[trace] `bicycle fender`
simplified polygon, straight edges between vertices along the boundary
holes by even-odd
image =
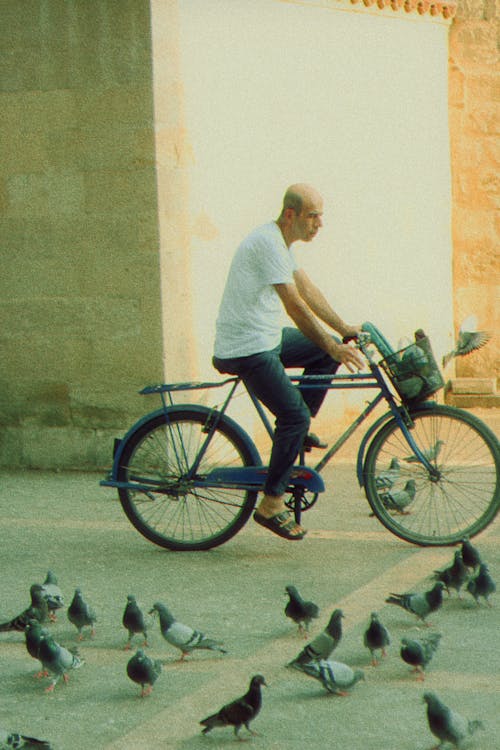
[[[156,410],[145,415],[132,425],[122,439],[115,442],[113,465],[110,478],[116,480],[119,466],[124,447],[127,442],[133,434],[151,420],[188,409],[193,412],[196,412],[208,419],[210,415],[218,414],[217,411],[206,406],[195,404],[175,404],[177,405]],[[233,419],[226,415],[222,415],[221,420],[230,426],[247,445],[252,458],[256,465],[261,465],[262,463],[260,455],[253,441],[246,431]]]

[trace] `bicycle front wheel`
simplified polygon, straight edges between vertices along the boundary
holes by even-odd
[[[152,543],[173,550],[205,550],[224,543],[238,532],[248,519],[255,505],[257,493],[234,488],[199,488],[186,476],[209,432],[212,413],[184,407],[170,410],[168,418],[163,414],[156,415],[131,434],[123,447],[117,477],[119,482],[136,483],[148,489],[139,490],[123,487],[118,490],[121,503],[126,515],[137,530]],[[234,427],[229,419],[221,417],[197,470],[198,477],[215,468],[254,465],[255,460],[251,446]]]
[[[416,443],[437,471],[432,475],[413,454],[395,418],[385,423],[375,436],[368,450],[364,467],[364,483],[366,496],[375,515],[387,529],[404,540],[423,546],[450,545],[480,532],[493,520],[500,506],[500,448],[496,437],[482,421],[465,411],[452,407],[434,404],[410,412],[415,427],[410,431]]]

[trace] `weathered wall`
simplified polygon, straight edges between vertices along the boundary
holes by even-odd
[[[463,377],[498,377],[500,370],[500,122],[499,116],[500,90],[500,72],[498,48],[498,36],[500,21],[494,0],[459,0],[458,9],[450,30],[450,119],[453,213],[453,234],[454,314],[457,328],[465,317],[472,313],[478,315],[479,327],[496,333],[495,337],[487,346],[470,356],[456,359],[456,373]]]
[[[0,193],[1,242],[0,307],[2,322],[0,337],[0,464],[13,466],[80,467],[110,464],[112,436],[130,424],[133,415],[145,409],[144,400],[136,394],[141,385],[162,378],[162,353],[151,61],[149,3],[145,0],[7,0],[2,3],[0,31],[3,71],[0,104],[3,120]]]

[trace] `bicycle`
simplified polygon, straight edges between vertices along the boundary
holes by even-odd
[[[306,465],[304,450],[291,476],[286,503],[299,523],[302,512],[311,509],[325,488],[321,470],[379,404],[385,400],[388,410],[374,421],[360,441],[356,463],[357,479],[376,518],[395,536],[420,546],[446,546],[477,535],[496,517],[500,504],[500,446],[493,432],[475,416],[463,410],[427,400],[445,385],[426,336],[418,330],[415,335],[415,343],[396,352],[374,325],[365,322],[355,344],[366,358],[370,372],[321,376],[289,375],[299,388],[370,389],[378,391],[315,466]],[[237,376],[218,381],[169,383],[144,387],[140,394],[161,396],[162,408],[142,416],[115,445],[112,470],[100,485],[117,489],[122,508],[134,527],[148,540],[169,550],[206,550],[225,543],[243,527],[255,507],[257,495],[264,485],[267,470],[251,437],[226,411],[241,381]],[[175,393],[217,389],[229,387],[220,406],[174,402]],[[260,402],[246,390],[271,440],[274,431]]]

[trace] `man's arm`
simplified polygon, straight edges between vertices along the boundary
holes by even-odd
[[[347,325],[333,309],[321,291],[310,279],[303,269],[297,269],[294,273],[294,278],[297,289],[302,298],[317,317],[343,336],[354,336],[362,330],[359,327]]]
[[[274,286],[289,316],[303,333],[333,358],[345,365],[351,372],[363,368],[364,362],[359,352],[353,347],[335,342],[318,322],[299,292],[297,286],[293,283],[274,284]]]

